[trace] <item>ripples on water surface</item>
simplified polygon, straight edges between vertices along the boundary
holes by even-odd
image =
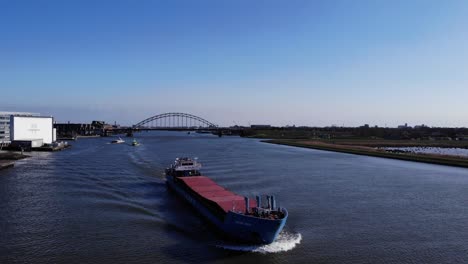
[[[73,148],[59,153],[34,153],[34,158],[19,161],[14,168],[0,172],[0,263],[256,263],[260,262],[277,263],[464,263],[468,258],[468,169],[457,168],[265,144],[252,139],[171,132],[150,132],[135,135],[142,144],[138,147],[108,144],[109,138],[81,139],[73,143]],[[233,244],[222,240],[190,207],[165,188],[163,170],[177,156],[197,157],[204,165],[203,172],[224,186],[243,195],[275,194],[280,206],[288,208],[290,214],[285,230],[274,244],[263,246],[250,246]]]

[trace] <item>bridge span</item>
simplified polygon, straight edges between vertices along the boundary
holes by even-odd
[[[127,133],[127,135],[133,135],[133,133],[140,131],[150,131],[154,130],[173,131],[203,131],[210,132],[217,135],[234,135],[239,134],[240,129],[236,129],[224,127],[221,127],[201,117],[186,113],[174,112],[169,113],[165,113],[152,116],[145,119],[129,127],[115,128],[105,134],[115,133],[113,134],[123,133]]]
[[[144,130],[190,130],[197,129],[216,130],[220,128],[213,123],[205,119],[191,114],[183,113],[171,112],[173,113],[167,113],[155,115],[145,119],[139,122],[132,126],[133,129]]]

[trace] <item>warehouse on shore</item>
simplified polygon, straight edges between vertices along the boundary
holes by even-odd
[[[53,127],[53,117],[49,116],[42,116],[38,113],[16,112],[0,112],[0,147],[9,146],[24,149],[38,148],[47,145],[52,145],[56,140],[56,131]]]

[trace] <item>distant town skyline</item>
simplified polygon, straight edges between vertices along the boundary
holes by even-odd
[[[36,112],[53,116],[59,122],[89,122],[96,120],[130,125],[156,114],[171,112],[191,113],[223,126],[258,124],[309,126],[360,126],[364,124],[393,127],[406,124],[451,127],[467,127],[468,69],[468,1],[364,1],[80,1],[46,0],[42,1],[2,1],[0,7],[0,111]]]

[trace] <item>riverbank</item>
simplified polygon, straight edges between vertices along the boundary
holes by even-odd
[[[5,169],[11,167],[15,166],[14,165],[14,162],[10,161],[8,161],[0,160],[0,170]]]
[[[78,135],[77,134],[76,139],[80,139],[81,137],[81,139],[88,138],[98,138],[102,136],[100,135]]]
[[[16,160],[23,159],[29,157],[29,156],[21,154],[21,153],[7,151],[3,151],[1,152],[0,153],[0,170],[3,169],[11,167],[15,166],[14,165],[14,161]]]
[[[376,142],[368,141],[355,141],[354,143],[349,141],[339,143],[310,140],[298,140],[284,139],[278,140],[274,140],[264,140],[263,142],[275,144],[285,145],[298,147],[332,151],[352,154],[363,155],[387,158],[420,162],[468,168],[468,159],[454,156],[430,154],[406,153],[395,153],[386,151],[376,147],[407,146],[408,142],[386,142],[380,141]],[[414,142],[415,146],[427,146],[423,144],[415,145],[418,143]],[[452,147],[454,144],[450,144]]]

